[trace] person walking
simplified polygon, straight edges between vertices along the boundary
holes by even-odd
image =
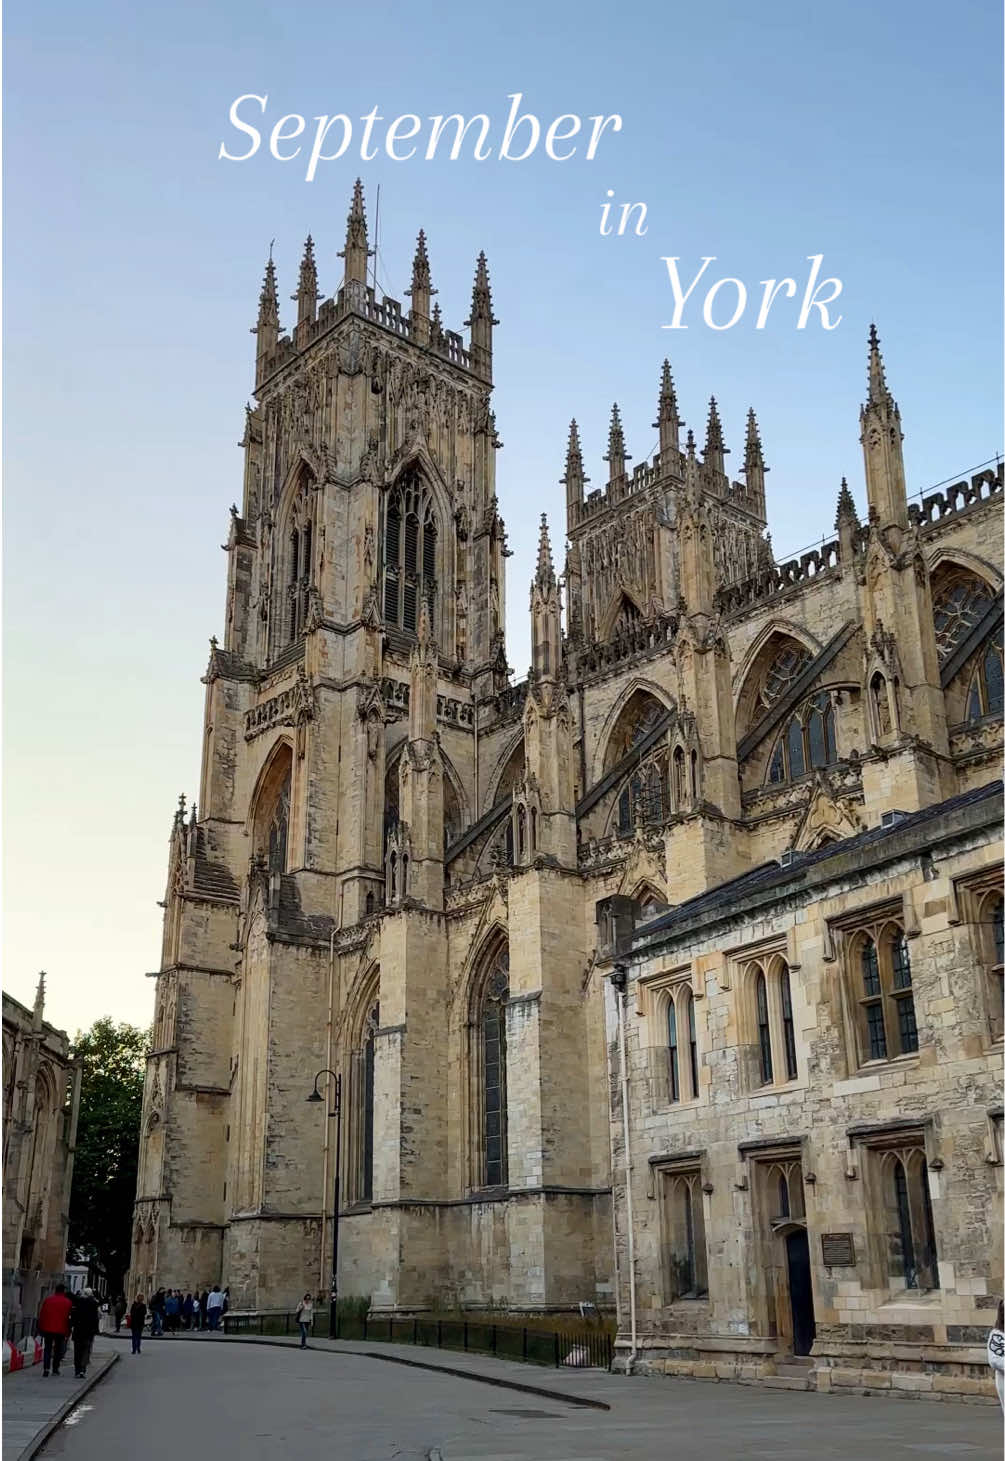
[[[209,1296],[208,1291],[204,1289],[200,1295],[200,1324],[203,1329],[208,1328],[208,1300]]]
[[[296,1314],[296,1318],[300,1328],[300,1348],[307,1347],[307,1338],[312,1326],[314,1313],[312,1295],[308,1292],[304,1296]]]
[[[129,1312],[129,1319],[131,1332],[132,1352],[135,1356],[141,1353],[142,1334],[146,1318],[147,1310],[143,1294],[137,1294]]]
[[[92,1289],[85,1287],[76,1298],[72,1307],[71,1320],[74,1354],[74,1370],[76,1378],[84,1378],[90,1360],[94,1337],[99,1332],[100,1316],[99,1306]]]
[[[115,1333],[120,1332],[122,1321],[126,1313],[127,1305],[125,1296],[120,1294],[115,1300],[113,1308]]]
[[[63,1283],[58,1283],[53,1294],[46,1297],[41,1306],[38,1317],[38,1328],[43,1340],[43,1378],[51,1374],[58,1376],[71,1330],[70,1320],[73,1306]]]
[[[214,1286],[207,1299],[207,1312],[210,1330],[215,1331],[219,1330],[221,1316],[226,1300],[218,1284]]]
[[[1000,1404],[1005,1410],[1005,1301],[999,1301],[994,1329],[989,1332],[987,1343],[987,1360],[992,1370],[996,1389]]]
[[[194,1303],[193,1296],[190,1292],[185,1295],[181,1308],[182,1324],[185,1331],[190,1331],[192,1327],[194,1308]]]

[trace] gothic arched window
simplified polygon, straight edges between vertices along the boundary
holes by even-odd
[[[940,662],[944,662],[966,635],[987,611],[992,601],[992,595],[987,585],[975,575],[957,568],[942,577],[933,593],[933,613],[937,646]]]
[[[833,705],[829,692],[819,692],[805,700],[786,724],[779,736],[769,763],[768,783],[779,783],[795,780],[812,770],[834,764],[837,760]]]
[[[884,928],[864,930],[854,947],[850,970],[854,996],[859,1012],[859,1038],[862,1061],[884,1060],[918,1051],[918,1039],[909,948],[904,931],[895,923]]]
[[[352,1063],[352,1087],[350,1139],[351,1143],[348,1198],[352,1201],[371,1201],[373,1196],[374,1146],[375,1037],[379,1024],[379,1003],[375,1002],[370,1009],[362,1025]]]
[[[309,478],[305,477],[298,490],[290,511],[287,526],[285,549],[285,625],[287,642],[293,643],[305,631],[313,572],[313,529]]]
[[[384,621],[411,632],[416,632],[422,602],[426,604],[431,627],[435,627],[437,547],[438,530],[432,495],[416,472],[410,472],[393,488],[388,498],[385,521],[383,573]]]
[[[1003,633],[1000,628],[991,638],[977,658],[968,693],[966,720],[971,723],[992,715],[1002,715],[1005,699],[1003,692]]]
[[[475,1093],[481,1116],[480,1186],[504,1186],[508,1176],[507,1147],[506,1008],[509,996],[509,966],[508,949],[504,946],[494,957],[484,980],[479,1005],[476,1028],[480,1046],[480,1059],[477,1063],[480,1089]]]

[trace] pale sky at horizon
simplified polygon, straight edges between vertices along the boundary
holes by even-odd
[[[6,6],[4,988],[30,1006],[39,968],[48,970],[47,1019],[72,1032],[104,1014],[142,1024],[151,1019],[170,822],[179,792],[197,793],[208,638],[222,632],[229,504],[241,500],[243,412],[252,387],[254,321],[263,264],[274,237],[284,326],[305,234],[315,237],[322,293],[336,292],[351,183],[362,172],[371,220],[381,185],[381,285],[404,305],[416,230],[424,226],[445,325],[462,328],[478,249],[487,251],[494,293],[498,492],[514,555],[508,562],[508,654],[517,679],[527,673],[527,601],[540,511],[547,509],[559,554],[564,527],[563,462],[569,417],[578,417],[591,485],[602,486],[610,403],[618,400],[634,463],[652,452],[660,361],[669,354],[684,418],[702,442],[709,395],[717,396],[736,478],[747,406],[756,408],[767,462],[769,524],[779,557],[830,535],[841,475],[864,507],[858,408],[864,393],[868,323],[875,318],[904,425],[909,492],[958,476],[1001,452],[1001,19],[998,5],[965,0],[949,13],[926,0],[820,7],[775,0],[758,9],[737,3],[511,3],[498,12],[447,1],[430,16],[399,2],[377,11],[227,1],[146,9],[123,0],[15,2]],[[240,93],[269,93],[268,124],[284,113],[488,113],[500,133],[514,91],[538,117],[620,113],[624,129],[602,139],[595,162],[437,160],[360,162],[355,150],[304,182],[304,161],[218,161],[219,142],[241,149],[226,112]],[[755,301],[736,328],[715,333],[689,311],[687,331],[664,331],[673,306],[661,255],[678,255],[687,279],[713,254],[707,279],[741,277]],[[838,330],[794,329],[797,301],[778,303],[763,331],[753,329],[761,279],[791,275],[802,285],[813,253],[844,283]],[[646,237],[601,238],[597,225],[606,192],[649,205]]]

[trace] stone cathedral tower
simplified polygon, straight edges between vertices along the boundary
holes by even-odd
[[[230,511],[225,637],[210,642],[199,799],[173,817],[152,1053],[148,1062],[132,1259],[134,1289],[227,1283],[235,1310],[282,1309],[331,1280],[337,1123],[307,1098],[317,1076],[342,1080],[338,1287],[382,1311],[617,1308],[626,1350],[640,1338],[626,1317],[641,1310],[641,1343],[659,1365],[763,1372],[816,1327],[823,1370],[849,1351],[849,1322],[901,1341],[918,1316],[884,1317],[892,1294],[934,1276],[903,1254],[939,1252],[945,1297],[917,1312],[942,1335],[975,1325],[987,1294],[988,1174],[1001,1168],[1000,1103],[992,1076],[1004,1029],[1000,832],[987,821],[1003,745],[1001,466],[922,497],[908,495],[900,415],[873,330],[861,418],[864,522],[842,480],[833,537],[789,562],[775,563],[767,530],[765,454],[753,409],[746,418],[740,482],[727,475],[727,433],[713,397],[699,444],[684,424],[669,363],[655,381],[654,448],[632,467],[619,407],[596,435],[607,439],[602,485],[591,489],[576,421],[566,442],[564,579],[544,518],[529,603],[532,661],[526,680],[511,685],[504,640],[506,536],[495,495],[492,298],[485,256],[477,258],[466,342],[442,322],[425,234],[415,244],[408,307],[374,292],[361,184],[351,201],[338,291],[323,300],[312,240],[303,249],[291,331],[282,333],[275,266],[267,263],[255,333],[254,401],[245,418],[243,505]],[[848,1319],[816,1230],[841,1212],[841,1254],[864,1254]],[[955,1149],[933,1141],[945,1113],[967,1126]],[[614,951],[638,971],[617,999],[610,976]],[[894,1126],[901,1167],[884,1166]],[[940,1175],[925,1206],[922,1167]],[[787,1241],[809,1256],[790,1272]],[[852,1177],[864,1141],[868,1181]]]

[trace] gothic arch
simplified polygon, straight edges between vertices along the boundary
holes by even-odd
[[[758,703],[763,681],[773,663],[788,649],[805,657],[804,664],[820,652],[821,645],[807,630],[788,621],[774,620],[765,626],[749,648],[734,679],[736,726],[738,740],[758,722],[767,707]]]
[[[508,744],[498,763],[489,784],[489,791],[484,803],[484,811],[489,811],[510,792],[513,786],[522,778],[525,768],[525,742],[522,724]]]
[[[631,589],[623,584],[619,584],[611,594],[606,608],[600,620],[597,638],[602,643],[607,643],[612,637],[619,620],[627,608],[629,617],[635,617],[640,621],[646,617],[645,609]]]
[[[253,856],[262,855],[268,857],[273,817],[286,790],[287,806],[287,839],[290,831],[290,813],[292,806],[292,773],[295,758],[293,744],[288,737],[282,736],[273,745],[260,770],[250,802],[245,825],[246,834],[251,838]]]
[[[507,933],[497,922],[485,934],[471,963],[466,992],[466,1025],[464,1085],[468,1136],[468,1184],[473,1190],[504,1185],[508,1178],[507,1149],[506,1006],[509,996],[509,942]]]
[[[273,519],[279,532],[284,531],[295,500],[302,486],[319,483],[323,476],[321,465],[315,454],[302,444],[292,458],[276,501],[273,515]]]
[[[642,909],[642,917],[654,916],[657,904],[664,909],[669,906],[665,892],[658,889],[652,880],[646,879],[637,885],[630,895],[633,901],[639,904]]]
[[[635,677],[623,690],[609,711],[598,739],[593,759],[593,772],[592,781],[594,785],[620,757],[612,754],[619,723],[634,697],[640,695],[658,703],[664,711],[674,711],[675,702],[667,690],[656,682],[646,678]]]
[[[936,575],[947,567],[956,567],[973,574],[976,578],[983,578],[993,593],[1002,588],[1005,578],[997,566],[980,556],[953,545],[939,546],[928,560],[929,576],[934,588]]]

